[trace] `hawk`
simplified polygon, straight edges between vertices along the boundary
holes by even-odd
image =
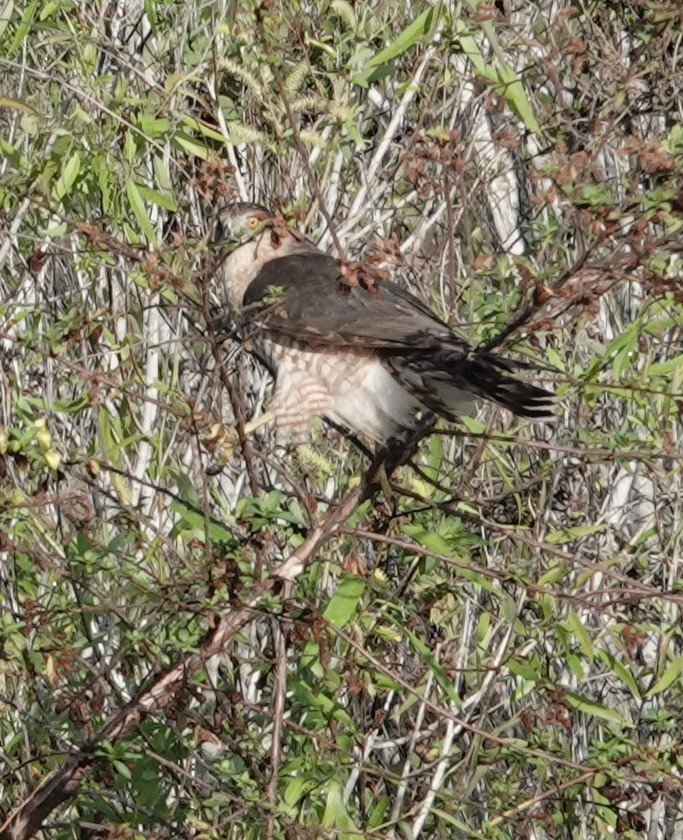
[[[539,420],[552,418],[553,394],[513,376],[514,362],[468,344],[422,302],[395,283],[374,278],[361,268],[327,255],[266,208],[257,204],[235,203],[227,206],[219,215],[215,238],[217,245],[227,252],[217,271],[222,293],[244,316],[251,348],[275,376],[274,411],[278,443],[306,441],[314,420],[324,418],[381,445],[414,429],[428,411],[450,420],[467,410],[475,396],[495,402],[521,416]]]

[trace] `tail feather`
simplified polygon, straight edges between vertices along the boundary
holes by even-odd
[[[553,394],[537,386],[520,379],[510,373],[513,363],[508,360],[488,354],[484,356],[477,356],[467,360],[457,374],[466,379],[473,392],[486,399],[496,402],[520,416],[543,420],[553,419],[555,415],[554,410],[555,399]]]
[[[477,397],[500,404],[517,415],[543,421],[555,419],[555,396],[542,388],[522,380],[511,374],[516,366],[512,361],[488,352],[472,350],[465,354],[439,353],[417,358],[402,359],[399,366],[396,362],[392,365],[400,383],[431,410],[449,419],[468,411],[473,397]]]

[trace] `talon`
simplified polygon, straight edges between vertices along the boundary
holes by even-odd
[[[222,468],[226,466],[233,456],[239,439],[236,429],[219,423],[214,423],[201,431],[202,443],[211,454],[214,462],[207,472],[212,475],[220,472]],[[247,435],[274,419],[275,415],[273,411],[269,411],[245,424],[243,432]]]
[[[388,475],[386,469],[386,464],[383,460],[378,466],[371,482],[379,486],[387,499],[393,498],[394,494],[391,488]]]

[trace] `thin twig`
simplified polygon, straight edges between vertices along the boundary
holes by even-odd
[[[336,228],[331,215],[327,209],[325,201],[317,179],[309,161],[305,145],[301,138],[297,122],[291,107],[287,91],[278,68],[275,63],[271,61],[270,66],[275,84],[283,104],[301,162],[306,172],[310,186],[315,194],[320,212],[324,218],[340,259],[345,260],[345,253],[337,234]],[[268,52],[269,46],[261,16],[257,14],[257,19],[262,42],[265,51]]]
[[[66,763],[49,774],[10,815],[0,829],[0,840],[27,840],[40,830],[45,820],[56,808],[76,795],[80,784],[100,758],[98,750],[104,742],[115,743],[133,732],[148,715],[164,709],[171,701],[176,691],[198,672],[211,657],[224,651],[229,642],[259,614],[258,606],[264,594],[280,589],[282,581],[293,580],[306,568],[322,545],[335,534],[355,511],[361,502],[374,492],[375,471],[371,468],[363,482],[330,511],[324,523],[314,528],[303,543],[264,580],[250,589],[237,607],[227,607],[198,646],[197,652],[185,655],[158,676],[69,758]]]
[[[275,836],[275,822],[280,763],[282,756],[282,735],[286,696],[287,676],[287,652],[284,631],[277,621],[273,618],[272,622],[276,664],[273,709],[273,724],[271,736],[271,773],[266,792],[266,800],[270,806],[267,818],[266,837],[270,840]]]

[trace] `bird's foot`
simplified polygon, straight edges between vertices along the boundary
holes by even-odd
[[[213,463],[209,469],[210,474],[215,474],[225,467],[232,457],[235,449],[239,442],[239,437],[236,428],[222,424],[216,423],[203,430],[202,435],[203,442],[213,457]],[[244,424],[244,436],[248,435],[275,419],[275,412],[270,410]]]
[[[372,478],[372,483],[379,486],[387,500],[392,499],[394,495],[390,483],[387,468],[386,460],[383,460],[375,466]]]

